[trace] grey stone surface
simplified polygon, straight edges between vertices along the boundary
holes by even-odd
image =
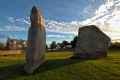
[[[111,41],[109,37],[105,34],[98,28],[94,25],[88,25],[90,26],[85,26],[81,28],[79,28],[78,35],[78,39],[76,45],[75,52],[75,56],[73,57],[79,58],[86,59],[93,58],[91,59],[95,58],[99,58],[106,57],[107,55],[107,50],[109,47],[111,43]]]
[[[31,13],[30,20],[31,18],[31,27],[29,28],[28,35],[28,46],[26,52],[26,63],[24,67],[25,71],[25,72],[29,73],[33,73],[35,69],[36,70],[45,60],[44,59],[45,49],[46,41],[45,36],[46,36],[45,34],[44,21],[43,22],[44,19],[41,14],[37,9],[36,7],[33,7]]]

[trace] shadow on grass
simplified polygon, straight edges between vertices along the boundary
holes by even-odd
[[[23,68],[24,65],[22,64],[14,64],[16,65],[11,65],[4,67],[0,67],[0,80],[5,80],[13,78],[15,78],[23,76],[30,76],[26,74],[25,75]],[[42,65],[32,74],[30,75],[32,75],[44,72],[50,70],[54,69],[68,65],[73,64],[81,61],[79,60],[65,59],[59,59],[55,60],[49,60],[47,61]]]

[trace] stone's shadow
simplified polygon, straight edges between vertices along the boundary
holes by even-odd
[[[23,68],[23,64],[14,64],[16,65],[11,65],[4,67],[0,67],[0,80],[6,80],[10,78],[11,77],[13,77],[17,75],[22,75],[24,72],[22,68]]]
[[[5,80],[13,78],[15,78],[23,76],[29,76],[29,75],[25,73],[23,68],[24,66],[24,64],[14,64],[16,65],[11,65],[4,67],[0,67],[0,80]],[[49,60],[47,61],[42,65],[32,74],[30,75],[32,75],[44,72],[50,70],[54,69],[68,65],[76,63],[81,61],[79,60],[65,59],[57,59],[55,60]]]
[[[54,60],[49,60],[47,61],[36,70],[33,74],[44,72],[50,70],[54,69],[65,66],[72,64],[74,64],[80,62],[82,60],[74,59],[58,59]]]

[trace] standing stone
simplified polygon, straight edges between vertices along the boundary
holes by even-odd
[[[107,56],[107,50],[109,47],[111,43],[111,41],[109,37],[105,34],[98,28],[94,25],[88,25],[90,26],[85,26],[81,28],[79,28],[78,37],[75,50],[75,54],[72,58],[88,59],[93,59],[105,57]]]
[[[45,35],[46,37],[45,30],[44,25],[45,27],[45,25],[43,16],[41,14],[35,6],[34,6],[31,11],[31,15],[30,17],[31,23],[31,27],[29,28],[28,35],[28,46],[26,52],[26,63],[24,67],[25,71],[25,72],[29,73],[33,73],[33,71],[39,67],[44,61],[45,47],[46,42]]]

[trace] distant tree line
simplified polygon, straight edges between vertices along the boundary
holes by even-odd
[[[120,50],[120,43],[118,42],[114,42],[116,43],[112,43],[109,49],[114,50]]]
[[[75,48],[77,40],[77,36],[75,36],[73,40],[70,42],[69,42],[65,40],[60,43],[56,43],[56,41],[53,41],[50,45],[48,49],[53,50],[69,50]]]
[[[4,44],[2,43],[0,43],[0,50],[5,50],[6,48]]]
[[[65,40],[60,43],[58,43],[55,41],[54,41],[48,46],[46,43],[46,50],[52,50],[50,51],[61,50],[72,50],[76,47],[76,43],[78,38],[78,36],[75,36],[72,41],[69,42]],[[118,50],[120,49],[120,43],[116,42],[114,43],[112,43],[109,49],[113,49]],[[5,43],[7,44],[1,43],[0,44],[0,50],[8,50],[9,44],[8,46],[8,42]]]

